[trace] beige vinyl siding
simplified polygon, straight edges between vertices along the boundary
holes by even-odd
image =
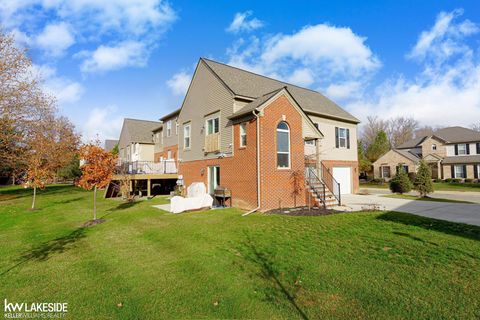
[[[174,116],[174,117],[167,119],[164,120],[163,124],[163,128],[162,132],[163,136],[163,147],[168,147],[173,145],[177,145],[179,141],[179,138],[176,129],[176,125],[178,120],[177,116]],[[170,120],[172,123],[171,130],[171,134],[168,138],[167,136],[167,122]]]
[[[162,130],[161,130],[154,133],[153,134],[159,136],[154,136],[154,143],[155,141],[154,148],[154,153],[162,152],[163,150],[162,140],[163,140],[161,136],[163,134]]]
[[[209,69],[205,65],[203,61],[200,61],[181,110],[179,117],[179,122],[181,125],[179,128],[179,156],[182,161],[188,161],[212,158],[218,157],[218,154],[212,153],[205,155],[203,150],[205,141],[205,122],[206,116],[215,112],[219,111],[220,115],[220,152],[225,153],[228,157],[233,150],[232,143],[232,126],[231,121],[226,118],[232,114],[233,106],[233,97],[231,93]],[[183,124],[191,122],[191,148],[188,150],[183,150]]]
[[[324,138],[319,140],[320,158],[323,160],[335,160],[354,161],[358,161],[357,146],[357,125],[347,122],[325,118],[317,115],[310,115],[309,116],[313,123],[318,123],[320,132],[324,135]],[[335,127],[350,129],[350,149],[344,148],[336,148],[336,144]]]

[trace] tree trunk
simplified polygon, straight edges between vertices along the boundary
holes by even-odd
[[[94,221],[96,221],[96,196],[97,188],[95,185],[94,190],[94,209],[93,207],[94,215]]]
[[[33,210],[35,208],[36,192],[36,187],[34,187],[33,192],[33,197],[31,209]]]

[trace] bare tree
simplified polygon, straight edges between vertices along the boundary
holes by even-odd
[[[388,120],[388,127],[386,132],[389,138],[390,144],[394,148],[414,138],[414,131],[419,127],[418,121],[410,117],[396,117]]]
[[[367,122],[362,126],[361,133],[362,140],[366,147],[372,144],[377,136],[381,131],[386,132],[388,131],[388,122],[378,118],[377,116],[367,116]]]
[[[476,123],[471,125],[471,129],[472,129],[476,131],[480,132],[480,122]]]
[[[431,136],[436,130],[434,127],[426,125],[425,125],[415,130],[415,138],[418,138],[427,136]]]

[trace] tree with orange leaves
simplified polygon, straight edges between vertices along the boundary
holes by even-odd
[[[97,189],[107,187],[112,178],[114,169],[116,162],[116,156],[100,147],[100,143],[98,140],[84,145],[80,148],[80,157],[82,165],[81,166],[82,175],[79,181],[78,185],[87,190],[94,189],[94,217],[93,221],[97,221],[96,210],[96,195]]]
[[[77,151],[79,142],[79,136],[75,132],[73,124],[67,119],[63,117],[56,117],[53,113],[44,116],[43,119],[31,124],[27,136],[26,152],[25,156],[27,171],[25,187],[33,187],[33,197],[31,210],[35,209],[35,205],[37,188],[43,189],[47,183],[50,183],[58,170],[67,164]]]

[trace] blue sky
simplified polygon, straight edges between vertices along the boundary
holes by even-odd
[[[199,57],[207,57],[320,91],[361,119],[371,115],[386,117],[402,115],[415,117],[424,125],[469,125],[480,120],[480,3],[476,1],[283,1],[229,1],[93,0],[25,0],[0,2],[0,19],[4,28],[14,33],[19,46],[28,47],[38,73],[45,79],[45,88],[57,96],[61,112],[71,118],[86,140],[99,134],[101,138],[117,138],[123,117],[154,119],[180,106],[186,88]]]

